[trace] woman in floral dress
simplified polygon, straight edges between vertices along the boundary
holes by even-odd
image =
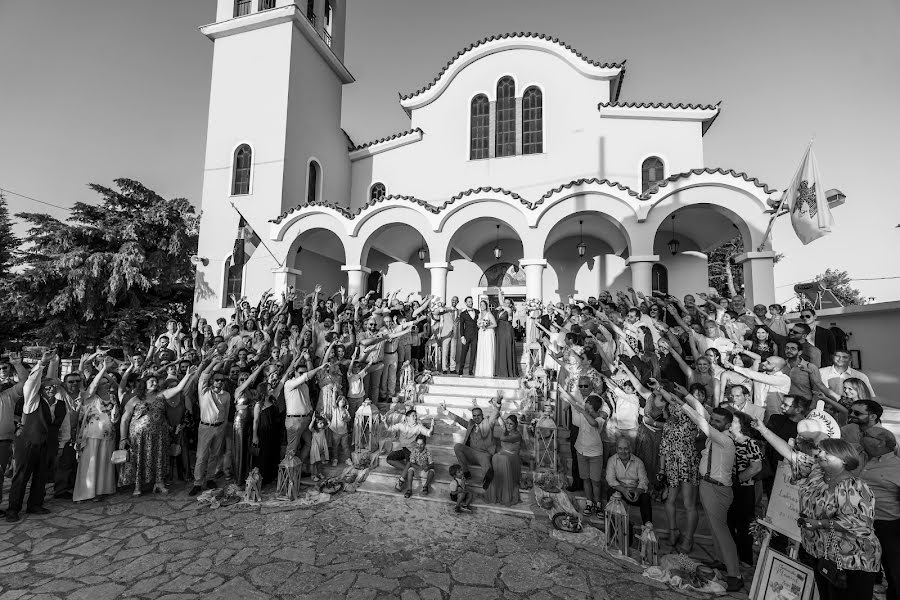
[[[153,492],[169,493],[164,483],[168,471],[170,438],[165,404],[182,392],[190,378],[198,369],[194,365],[184,376],[177,386],[158,392],[158,379],[154,374],[138,383],[138,393],[127,402],[123,414],[120,427],[120,449],[129,449],[129,460],[122,465],[119,481],[120,486],[134,485],[133,495],[140,496],[143,485],[153,483]]]
[[[697,497],[699,482],[699,464],[700,458],[695,442],[699,432],[697,427],[678,405],[669,403],[666,409],[666,417],[660,444],[659,474],[664,475],[668,493],[665,509],[669,525],[669,535],[670,543],[684,553],[688,553],[692,547],[694,534],[698,525]],[[686,513],[684,535],[680,545],[681,532],[676,523],[676,501],[680,492]],[[666,392],[662,390],[664,397]]]

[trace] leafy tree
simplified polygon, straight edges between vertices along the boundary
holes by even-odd
[[[867,299],[862,294],[859,290],[850,285],[851,279],[847,271],[841,271],[829,268],[824,272],[816,277],[823,287],[830,290],[834,295],[844,306],[853,305],[862,305],[867,303]]]
[[[744,292],[743,267],[735,263],[735,258],[744,252],[743,238],[739,235],[722,243],[707,252],[709,285],[716,290],[720,296],[727,298]],[[773,261],[777,263],[783,258],[783,254],[777,253]]]
[[[76,203],[65,222],[41,213],[21,213],[16,216],[30,223],[28,245],[20,252],[23,269],[12,275],[4,310],[18,321],[18,337],[46,344],[75,344],[102,343],[127,346],[146,342],[145,333],[161,328],[170,316],[183,315],[190,310],[194,286],[194,273],[189,257],[196,252],[199,220],[192,205],[184,198],[166,200],[136,181],[128,179],[115,179],[116,189],[94,184],[89,186],[102,197],[99,205]]]
[[[19,241],[14,234],[12,230],[12,224],[9,217],[8,208],[4,195],[0,191],[0,280],[3,280],[9,274],[10,270],[14,264],[16,247],[18,247]]]

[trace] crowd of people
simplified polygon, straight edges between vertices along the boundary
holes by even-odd
[[[28,367],[16,353],[0,362],[0,494],[5,471],[14,463],[5,520],[18,521],[30,481],[26,512],[44,513],[45,484],[52,480],[55,497],[94,502],[124,486],[133,493],[168,493],[168,484],[179,478],[190,483],[189,495],[216,487],[219,476],[241,485],[256,466],[265,485],[275,482],[282,457],[295,456],[315,481],[326,475],[322,467],[349,459],[355,414],[366,404],[380,414],[379,405],[412,394],[421,371],[483,377],[518,377],[522,361],[527,374],[550,373],[562,402],[571,409],[572,487],[584,489],[584,515],[599,514],[612,493],[639,508],[643,522],[652,521],[653,500],[663,501],[672,549],[690,553],[699,521],[698,500],[709,523],[720,568],[727,573],[728,590],[742,589],[741,563],[754,563],[752,530],[759,494],[770,494],[779,460],[786,459],[800,488],[803,559],[811,562],[832,561],[842,581],[815,571],[822,598],[870,598],[878,571],[885,570],[890,598],[897,598],[900,554],[900,465],[894,436],[879,425],[882,408],[866,375],[850,367],[850,352],[806,307],[797,323],[786,323],[781,305],[745,307],[744,299],[619,292],[567,303],[515,302],[500,295],[497,308],[488,302],[407,295],[349,297],[343,289],[325,298],[319,285],[310,293],[264,294],[254,306],[244,298],[233,298],[234,314],[213,324],[195,314],[189,324],[171,320],[162,334],[149,336],[147,349],[97,350],[84,356],[60,379],[60,358],[50,350]],[[450,465],[451,491],[457,513],[471,509],[471,466],[480,465],[486,502],[518,503],[522,437],[517,414],[502,415],[502,400],[491,402],[488,415],[476,406],[468,419],[441,408],[439,415],[466,429],[465,440],[454,448],[458,464]],[[398,470],[397,490],[410,497],[416,476],[423,482],[421,494],[429,494],[437,469],[427,443],[435,424],[421,423],[414,405],[386,429],[396,439],[386,461]],[[517,355],[516,330],[524,330],[524,362]],[[675,518],[679,496],[684,509],[683,523]]]

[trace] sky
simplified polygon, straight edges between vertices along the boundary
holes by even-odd
[[[784,218],[774,226],[774,247],[786,257],[775,269],[777,301],[791,299],[793,283],[808,281],[828,267],[849,271],[857,288],[878,301],[900,300],[900,261],[894,258],[900,238],[900,196],[891,181],[900,159],[900,37],[900,4],[894,0],[753,0],[596,0],[541,2],[530,0],[349,0],[345,63],[357,81],[343,89],[343,127],[357,144],[409,128],[396,94],[415,90],[428,83],[457,51],[483,37],[504,32],[534,31],[556,36],[588,56],[603,61],[628,61],[620,101],[722,102],[721,114],[705,137],[705,167],[737,168],[780,190],[787,185],[812,137],[825,188],[838,188],[847,195],[847,203],[834,211],[834,233],[803,247]],[[32,2],[0,1],[0,187],[61,207],[98,200],[87,183],[110,184],[115,177],[135,178],[166,197],[182,197],[200,203],[213,44],[196,29],[215,20],[215,0],[103,0]],[[10,212],[45,212],[64,219],[67,211],[7,194]]]

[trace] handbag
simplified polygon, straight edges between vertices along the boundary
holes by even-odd
[[[824,556],[818,560],[816,568],[819,574],[823,576],[832,586],[838,589],[846,589],[847,585],[847,577],[846,573],[840,566],[840,560],[836,551],[836,546],[833,525],[830,530]],[[829,548],[833,551],[834,560],[828,559],[828,552]]]
[[[129,455],[128,450],[114,450],[111,456],[111,463],[115,465],[119,465],[129,461]]]
[[[182,450],[181,444],[177,443],[171,443],[169,449],[169,456],[173,457],[181,456]]]

